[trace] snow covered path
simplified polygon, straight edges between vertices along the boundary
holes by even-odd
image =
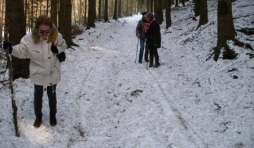
[[[137,17],[137,21],[130,21],[126,20],[123,27],[115,26],[119,30],[114,30],[113,34],[109,35],[101,33],[97,34],[97,43],[105,43],[104,39],[109,40],[106,45],[98,44],[83,51],[84,57],[84,62],[91,66],[87,75],[79,76],[81,80],[83,79],[82,85],[83,85],[79,100],[78,126],[84,133],[84,137],[77,136],[73,136],[69,144],[70,147],[78,147],[82,146],[87,147],[163,147],[167,146],[184,147],[197,147],[191,133],[185,130],[184,126],[181,122],[180,118],[173,112],[170,106],[166,95],[160,87],[160,81],[163,77],[154,78],[153,73],[158,73],[157,69],[145,70],[145,63],[141,64],[135,64],[135,55],[137,39],[134,36],[136,24],[140,17]],[[93,52],[92,56],[86,56],[87,52]],[[115,23],[118,25],[122,25],[122,23]],[[109,48],[114,46],[114,50]],[[99,55],[94,58],[94,54]],[[80,52],[79,57],[82,56]]]
[[[135,35],[135,27],[141,16],[137,15],[127,18],[123,18],[118,21],[111,20],[111,23],[96,22],[96,28],[88,30],[73,40],[81,46],[67,50],[67,59],[62,65],[62,80],[57,87],[58,109],[57,117],[58,123],[56,127],[50,127],[49,122],[49,113],[47,96],[44,92],[43,113],[43,125],[37,129],[32,126],[35,118],[33,107],[33,85],[29,79],[19,79],[14,81],[18,111],[18,120],[21,137],[17,138],[14,134],[11,116],[10,92],[7,86],[0,85],[0,147],[13,148],[17,147],[22,148],[119,148],[253,148],[254,142],[254,116],[253,112],[254,80],[253,74],[254,62],[249,55],[253,55],[252,51],[242,49],[230,43],[228,44],[239,54],[236,60],[224,60],[220,59],[216,62],[211,59],[207,59],[212,52],[212,48],[216,45],[217,30],[215,6],[217,6],[216,1],[208,1],[209,7],[209,23],[196,30],[197,22],[192,20],[192,8],[188,3],[186,7],[177,7],[172,10],[172,17],[173,25],[166,31],[164,22],[161,26],[162,38],[162,47],[159,51],[161,67],[146,69],[146,64],[135,64],[135,58],[137,46],[137,39]],[[234,16],[245,16],[242,6],[251,12],[254,2],[250,0],[233,2]],[[253,17],[234,19],[236,28],[241,28],[243,24],[251,26],[251,20],[254,22]],[[240,39],[244,40],[244,35],[238,32]]]

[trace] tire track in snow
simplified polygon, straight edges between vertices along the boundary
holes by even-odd
[[[187,138],[195,144],[195,147],[200,147],[200,145],[202,145],[201,148],[206,147],[207,147],[207,145],[204,141],[204,139],[199,136],[194,130],[192,130],[188,124],[184,119],[181,114],[181,113],[177,107],[176,103],[173,99],[167,90],[163,89],[162,85],[158,80],[153,72],[150,71],[152,70],[148,70],[148,71],[150,75],[153,79],[153,80],[157,85],[160,92],[162,93],[163,97],[164,98],[159,99],[161,106],[165,109],[164,113],[167,115],[168,115],[168,111],[170,112],[172,111],[175,115],[175,116],[179,121],[184,128],[184,129],[186,132],[188,137]],[[157,73],[160,73],[160,77],[162,77],[162,79],[166,80],[165,76],[163,76],[162,72],[158,69],[156,69]]]
[[[73,134],[69,134],[69,138],[67,139],[67,143],[66,147],[71,147],[71,145],[73,141],[72,137],[77,131],[82,137],[85,135],[82,135],[84,131],[80,131],[84,129],[82,129],[80,120],[82,117],[80,112],[82,111],[81,107],[82,101],[81,99],[83,98],[85,94],[84,89],[82,89],[85,86],[86,82],[90,79],[88,79],[92,72],[95,68],[95,66],[94,66],[90,68],[88,72],[84,77],[82,80],[81,84],[79,88],[81,88],[81,89],[77,94],[75,100],[76,98],[75,103],[76,101],[75,114],[74,112],[75,116],[71,119],[74,121],[71,127],[72,127],[71,132]],[[95,62],[95,65],[100,61],[102,60],[106,53],[105,51]],[[83,61],[86,59],[83,59],[79,60],[75,59],[75,62],[79,61]],[[82,55],[77,56],[80,57],[82,57]]]

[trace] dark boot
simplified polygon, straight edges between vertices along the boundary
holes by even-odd
[[[148,56],[150,55],[148,53],[150,52],[147,50],[150,50],[146,48],[145,51],[145,55],[144,56],[145,62],[149,62]]]
[[[154,67],[156,68],[160,66],[159,60],[159,56],[155,56],[155,66]]]
[[[57,123],[56,117],[56,113],[50,113],[50,124],[51,126],[55,126]]]
[[[36,114],[36,119],[34,123],[34,127],[37,128],[39,128],[42,122],[42,114]]]
[[[150,61],[149,67],[152,67],[153,65],[153,55],[150,54],[150,59],[149,63]]]

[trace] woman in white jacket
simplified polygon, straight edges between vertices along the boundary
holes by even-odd
[[[13,47],[7,42],[4,43],[4,47],[9,47],[10,54],[14,56],[21,59],[29,58],[30,60],[29,71],[30,69],[30,77],[34,85],[34,109],[36,117],[34,124],[36,128],[40,127],[42,120],[42,104],[43,90],[47,90],[47,94],[49,99],[50,115],[50,122],[51,126],[55,126],[57,124],[56,115],[57,110],[56,87],[57,83],[60,81],[61,77],[60,59],[58,59],[57,55],[63,52],[67,47],[65,41],[62,36],[57,30],[54,26],[50,18],[46,16],[41,16],[36,20],[35,27],[31,34],[26,34],[21,40],[20,44],[13,46]]]

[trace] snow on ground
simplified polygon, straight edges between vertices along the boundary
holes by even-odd
[[[35,118],[33,111],[33,85],[29,79],[19,79],[14,82],[18,109],[18,120],[21,137],[15,137],[11,115],[12,111],[9,88],[0,84],[0,95],[1,106],[0,115],[0,147],[39,148],[51,147],[56,148],[81,148],[117,148],[204,148],[254,148],[254,95],[253,82],[254,61],[246,54],[253,52],[235,46],[231,43],[228,44],[239,54],[236,60],[224,60],[220,59],[216,62],[208,58],[212,52],[212,48],[216,46],[217,28],[216,13],[216,2],[208,0],[209,8],[209,23],[196,30],[198,22],[192,20],[193,11],[189,3],[188,7],[173,8],[172,13],[173,26],[166,31],[164,22],[161,26],[162,38],[162,46],[159,50],[161,64],[160,68],[152,68],[146,69],[146,63],[136,64],[135,59],[137,47],[137,39],[135,35],[135,28],[141,16],[137,15],[108,23],[96,22],[96,28],[88,30],[73,40],[81,46],[67,50],[67,59],[62,65],[62,81],[57,85],[58,107],[57,115],[58,123],[56,127],[50,127],[49,122],[49,113],[47,96],[44,92],[43,113],[43,125],[37,129],[32,126]],[[248,16],[234,19],[236,28],[245,27],[253,27],[254,21],[251,15],[254,1],[249,0],[233,2],[233,16]],[[238,32],[238,38],[254,45],[245,38],[254,38]]]

